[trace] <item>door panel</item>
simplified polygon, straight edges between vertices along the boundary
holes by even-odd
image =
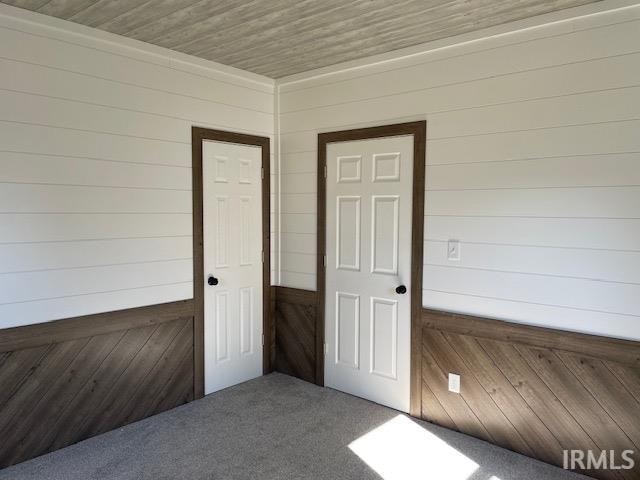
[[[253,318],[252,312],[253,308],[252,303],[253,300],[252,295],[252,288],[250,287],[240,288],[240,321],[241,333],[240,338],[241,344],[240,353],[244,355],[251,353],[252,347],[252,316]]]
[[[359,343],[360,337],[359,333],[360,313],[360,296],[342,292],[336,292],[336,363],[357,369],[359,365]]]
[[[229,231],[229,198],[226,196],[219,196],[215,196],[216,208],[213,221],[215,225],[217,225],[216,231],[217,235],[215,250],[215,266],[218,268],[224,268],[228,267]]]
[[[325,365],[325,385],[407,412],[409,408],[410,349],[412,176],[413,170],[413,135],[366,140],[331,143],[327,145],[326,302],[325,306],[327,350]],[[406,293],[398,294],[395,288],[401,285],[406,286]]]
[[[360,267],[360,197],[356,196],[339,196],[337,199],[337,220],[336,224],[337,240],[337,263],[336,268],[343,270],[352,270],[357,271]]]
[[[203,141],[203,197],[204,269],[205,279],[211,276],[217,278],[217,285],[205,285],[205,394],[254,378],[262,374],[263,285],[262,220],[261,213],[262,209],[261,148],[252,146],[212,141]]]
[[[398,305],[397,301],[393,300],[371,297],[371,323],[370,327],[371,333],[371,342],[370,349],[371,367],[370,372],[374,374],[384,376],[395,380],[397,377],[396,373],[397,365],[397,354],[396,350],[397,342],[397,315]]]
[[[382,196],[374,195],[372,198],[372,218],[371,241],[372,245],[371,270],[372,273],[390,274],[394,275],[397,274],[398,254],[398,230],[399,224],[398,220],[400,196]]]
[[[228,350],[229,340],[228,317],[228,305],[229,291],[222,291],[215,294],[215,330],[216,358],[218,364],[229,359]]]
[[[239,213],[240,233],[240,265],[244,266],[251,265],[251,256],[252,222],[252,197],[240,197],[240,209]]]

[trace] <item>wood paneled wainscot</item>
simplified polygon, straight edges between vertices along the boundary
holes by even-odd
[[[597,478],[637,480],[640,476],[640,343],[546,329],[474,317],[424,310],[422,338],[422,417],[427,420],[477,437],[531,457],[562,467],[564,449],[594,450],[597,455],[602,450],[615,450],[618,464],[624,463],[619,455],[625,450],[633,450],[636,468],[624,470],[598,470],[582,472]],[[461,375],[461,394],[448,392],[447,377],[449,372]]]
[[[316,339],[317,335],[317,292],[283,287],[274,287],[275,309],[275,370],[313,383],[321,383],[322,378],[317,382]]]
[[[0,330],[0,464],[2,468],[72,444],[188,402],[194,398],[193,302],[188,300]]]

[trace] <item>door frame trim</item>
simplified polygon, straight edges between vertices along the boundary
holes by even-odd
[[[317,192],[317,311],[318,319],[316,331],[316,365],[315,380],[318,385],[324,385],[325,302],[326,292],[326,275],[324,261],[326,253],[326,181],[325,174],[327,144],[331,143],[407,135],[413,135],[413,152],[414,156],[413,169],[412,210],[411,307],[410,388],[410,414],[417,417],[421,416],[421,386],[420,382],[421,362],[422,288],[425,181],[426,135],[426,121],[412,122],[340,131],[322,133],[318,134],[317,165]]]
[[[203,214],[203,202],[202,141],[207,140],[261,147],[262,169],[262,209],[263,275],[263,374],[269,373],[272,369],[271,354],[272,321],[271,313],[270,244],[270,138],[192,126],[192,137],[193,239],[193,274],[194,296],[194,398],[198,399],[204,397],[204,289]]]

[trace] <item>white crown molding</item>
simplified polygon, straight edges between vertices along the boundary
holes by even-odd
[[[0,27],[9,28],[58,40],[64,41],[82,46],[86,46],[172,68],[206,76],[223,81],[231,82],[237,80],[272,93],[275,83],[274,79],[211,61],[108,32],[103,31],[54,17],[0,3]]]
[[[507,35],[528,30],[575,20],[581,18],[639,6],[638,0],[605,0],[603,1],[553,12],[499,25],[455,36],[429,42],[385,53],[340,63],[280,78],[276,80],[277,87],[292,86],[298,83],[342,73],[353,71],[379,65],[389,64],[409,59],[414,59],[418,62],[418,57],[428,55],[440,50]]]

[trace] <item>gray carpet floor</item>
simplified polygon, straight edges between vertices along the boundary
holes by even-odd
[[[178,408],[18,465],[0,471],[0,479],[190,479],[383,479],[484,480],[575,480],[587,478],[531,459],[468,436],[413,419],[391,409],[327,388],[323,388],[280,374],[271,374],[219,392]],[[408,455],[421,466],[420,472],[408,470],[402,455]]]

